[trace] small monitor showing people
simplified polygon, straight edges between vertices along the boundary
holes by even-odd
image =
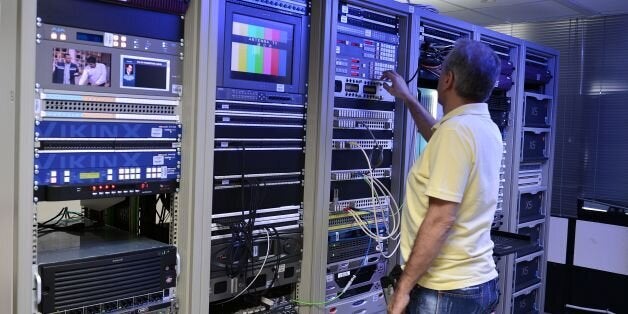
[[[53,76],[52,81],[56,84],[76,84],[76,78],[79,74],[80,71],[78,65],[74,61],[69,53],[64,53],[62,60],[55,60],[53,68]]]
[[[134,64],[130,63],[126,63],[124,66],[123,81],[123,86],[131,87],[135,86],[135,71]]]
[[[111,54],[92,51],[72,49],[70,48],[57,48],[53,50],[53,64],[52,83],[57,84],[107,87],[111,86],[110,82]]]
[[[153,58],[141,56],[120,55],[120,88],[156,91],[169,91],[170,71],[170,60]]]

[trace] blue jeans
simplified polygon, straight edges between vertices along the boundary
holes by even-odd
[[[498,302],[499,296],[497,284],[497,278],[482,284],[455,290],[437,291],[418,286],[411,291],[410,298],[410,302],[406,310],[406,314],[479,314],[492,313]]]

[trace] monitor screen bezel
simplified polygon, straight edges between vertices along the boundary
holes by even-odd
[[[298,15],[293,15],[275,11],[252,7],[241,4],[226,2],[224,8],[224,15],[221,15],[220,24],[225,25],[224,31],[220,33],[218,44],[218,62],[219,66],[217,76],[217,87],[252,90],[301,94],[306,93],[307,68],[307,62],[300,62],[307,59],[309,39],[307,32],[307,25],[309,17]],[[255,18],[262,19],[284,24],[288,24],[293,26],[293,38],[291,76],[293,81],[289,84],[281,84],[269,82],[231,78],[231,39],[233,19],[233,14],[254,16]]]
[[[170,92],[170,60],[147,57],[143,57],[139,56],[120,54],[120,73],[119,88],[124,89],[130,89],[152,91],[159,91]],[[153,88],[140,87],[132,86],[125,86],[123,85],[125,65],[125,58],[128,59],[150,61],[164,63],[166,63],[166,85],[165,89]]]

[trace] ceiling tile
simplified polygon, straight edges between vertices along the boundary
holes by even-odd
[[[464,8],[456,5],[445,2],[441,0],[409,0],[410,3],[415,4],[426,5],[430,5],[436,8],[440,13],[463,10]],[[404,3],[408,3],[408,1],[406,0],[395,0],[395,1]]]
[[[582,14],[558,3],[553,1],[538,1],[536,2],[503,6],[490,7],[479,9],[477,11],[511,23],[520,22],[529,22],[563,18],[581,16]]]
[[[537,2],[541,0],[441,0],[444,2],[454,5],[466,8],[473,9],[490,7],[499,6],[504,6],[518,4]]]
[[[484,26],[489,25],[493,25],[497,24],[506,23],[506,21],[502,19],[499,19],[483,14],[470,10],[461,10],[459,11],[455,11],[443,13],[445,15],[477,25]]]
[[[598,0],[594,1],[588,0],[568,0],[573,4],[584,8],[594,12],[603,13],[601,14],[610,13],[616,14],[621,13],[628,13],[628,1],[624,0]]]

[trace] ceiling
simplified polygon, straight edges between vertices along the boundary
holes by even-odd
[[[395,1],[433,6],[442,14],[483,26],[510,23],[533,22],[559,20],[571,18],[623,14],[628,13],[628,0],[623,0],[397,0]]]

